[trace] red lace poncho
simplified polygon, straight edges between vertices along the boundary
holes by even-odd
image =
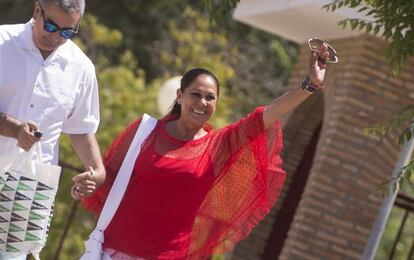
[[[183,141],[175,139],[165,131],[165,123],[176,118],[169,116],[159,121],[156,127],[143,146],[141,153],[138,157],[125,195],[114,217],[105,232],[104,248],[110,248],[128,255],[149,259],[204,259],[212,254],[231,250],[236,242],[246,237],[251,230],[269,211],[275,202],[282,188],[285,177],[279,153],[282,148],[282,135],[279,122],[275,123],[274,127],[264,130],[262,113],[264,108],[260,107],[243,119],[217,131],[206,126],[207,135],[197,140]],[[103,157],[107,172],[107,180],[92,197],[83,200],[84,206],[97,214],[101,211],[107,195],[140,122],[140,118],[122,132]]]

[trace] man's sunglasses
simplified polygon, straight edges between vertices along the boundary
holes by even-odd
[[[62,37],[66,39],[70,39],[74,37],[78,32],[79,25],[76,29],[70,28],[60,28],[58,25],[51,21],[47,19],[46,18],[43,8],[39,5],[42,15],[43,21],[43,28],[46,32],[53,33],[57,31],[59,31],[59,33]]]

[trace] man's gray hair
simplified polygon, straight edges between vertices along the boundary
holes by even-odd
[[[41,6],[44,7],[53,4],[57,5],[59,7],[65,12],[71,13],[72,12],[78,12],[83,16],[85,8],[85,0],[38,0]]]

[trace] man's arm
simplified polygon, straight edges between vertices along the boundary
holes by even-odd
[[[69,134],[70,139],[73,147],[77,156],[82,162],[86,170],[85,172],[78,175],[73,178],[74,184],[72,190],[72,194],[75,199],[79,199],[94,192],[94,190],[104,182],[106,174],[101,155],[100,150],[98,143],[94,134]]]
[[[37,125],[31,122],[22,122],[5,114],[0,112],[0,135],[16,139],[18,146],[22,148],[27,151],[31,148],[34,143],[40,140],[40,138],[34,136],[34,132],[38,130]]]

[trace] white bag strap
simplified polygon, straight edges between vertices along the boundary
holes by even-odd
[[[157,120],[146,114],[144,114],[142,120],[126,155],[111,189],[109,193],[99,218],[95,230],[89,235],[89,240],[85,242],[85,247],[86,247],[84,255],[79,259],[84,260],[96,260],[101,259],[102,249],[102,244],[104,241],[104,237],[103,233],[111,221],[115,213],[119,206],[128,185],[132,173],[136,158],[140,152],[142,143],[149,135],[156,126]]]

